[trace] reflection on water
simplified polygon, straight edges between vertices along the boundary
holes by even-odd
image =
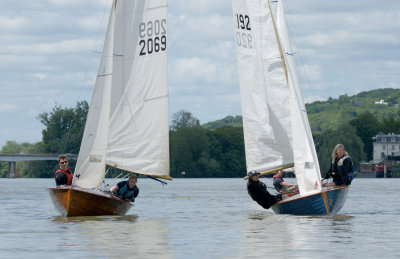
[[[353,222],[354,217],[346,215],[322,216],[305,216],[279,215],[263,213],[251,213],[247,215],[247,219],[242,221],[242,229],[245,239],[238,254],[234,258],[272,257],[273,258],[286,257],[290,255],[295,258],[318,258],[318,253],[323,257],[330,255],[332,251],[329,249],[332,245],[332,239],[337,244],[343,243],[348,244],[352,244]],[[335,254],[340,255],[340,251]],[[328,251],[325,250],[328,246]]]
[[[55,222],[69,222],[78,223],[82,222],[99,221],[117,221],[134,222],[138,219],[138,215],[126,215],[122,216],[89,216],[73,217],[55,216],[51,219]]]
[[[79,240],[84,240],[83,245],[87,251],[97,255],[104,256],[108,258],[148,258],[151,254],[151,258],[174,258],[169,250],[168,239],[169,232],[166,227],[166,221],[163,219],[151,219],[138,221],[138,215],[127,215],[125,216],[106,216],[84,217],[54,217],[52,221],[62,224],[67,224],[71,223],[73,228],[77,231]]]

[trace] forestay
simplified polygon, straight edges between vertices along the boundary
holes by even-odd
[[[233,0],[233,9],[240,88],[245,144],[247,170],[268,171],[294,164],[297,181],[302,195],[321,191],[319,167],[310,128],[297,77],[282,6],[280,1],[275,1],[271,3],[267,0]]]
[[[105,164],[125,170],[142,174],[153,175],[169,176],[169,147],[167,64],[167,0],[114,0],[109,21],[107,32],[100,64],[80,150],[74,179],[74,183],[85,188],[95,188],[104,181]]]

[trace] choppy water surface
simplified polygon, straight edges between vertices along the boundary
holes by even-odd
[[[398,199],[400,194],[400,179],[355,179],[352,185],[345,206],[337,216],[304,216],[276,215],[270,210],[264,210],[251,200],[246,191],[244,179],[175,179],[165,187],[153,180],[139,178],[140,194],[134,206],[126,216],[81,217],[69,218],[61,217],[52,204],[47,188],[54,186],[54,179],[0,179],[0,258],[169,258],[379,258],[400,258],[400,208]],[[269,186],[271,180],[263,179]]]

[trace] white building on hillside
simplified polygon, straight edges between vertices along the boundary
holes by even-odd
[[[385,134],[381,132],[376,135],[375,140],[373,144],[373,160],[374,162],[378,162],[382,160],[386,156],[400,156],[400,135],[395,134],[393,133]]]
[[[388,103],[383,100],[385,99],[380,99],[380,101],[376,102],[375,103],[375,104],[379,104],[388,105]]]

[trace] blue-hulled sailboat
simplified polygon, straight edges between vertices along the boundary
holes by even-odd
[[[256,170],[263,175],[276,172],[280,169],[293,168],[299,188],[299,193],[284,199],[272,207],[274,213],[304,215],[323,215],[337,213],[342,207],[345,201],[348,190],[348,186],[333,187],[327,188],[322,186],[320,168],[302,95],[295,68],[295,64],[282,5],[281,1],[259,0],[232,0],[238,65],[246,156],[247,171]]]

